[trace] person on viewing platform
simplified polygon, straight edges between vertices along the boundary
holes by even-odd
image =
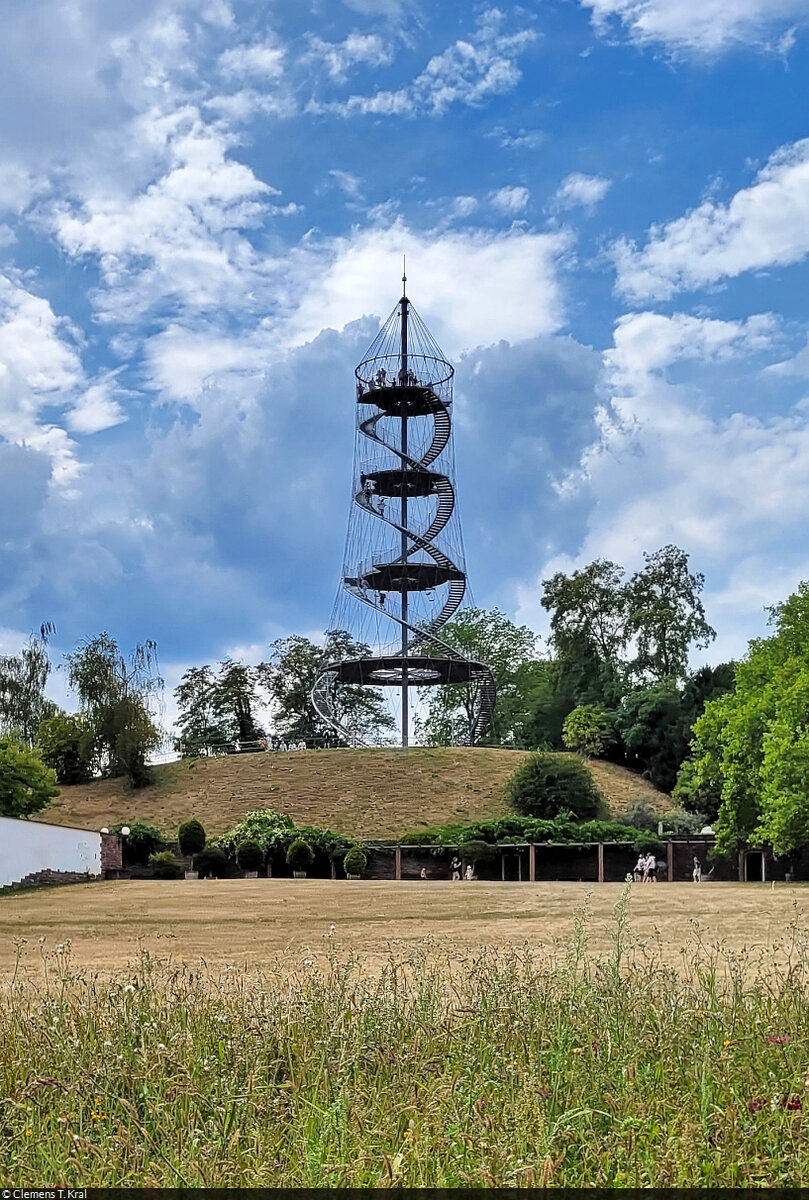
[[[420,873],[420,877],[422,880],[426,880],[428,878],[426,868],[422,866]]]
[[[460,881],[462,865],[461,860],[455,855],[452,859],[450,864],[451,874],[451,881]]]
[[[640,854],[633,870],[633,877],[635,882],[641,882],[645,876],[645,856]]]
[[[693,861],[693,866],[692,877],[694,882],[699,883],[702,881],[702,866],[698,857],[694,856]]]
[[[471,863],[467,866],[464,878],[466,881],[470,881],[474,880],[474,873],[473,866]]]
[[[647,856],[646,863],[646,881],[651,882],[656,882],[657,864],[655,856],[651,853]]]

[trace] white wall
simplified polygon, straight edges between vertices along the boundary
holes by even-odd
[[[0,887],[20,880],[29,874],[45,870],[84,872],[97,876],[101,873],[101,833],[93,831],[62,827],[31,821],[0,817]]]

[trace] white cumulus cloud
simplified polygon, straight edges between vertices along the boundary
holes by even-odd
[[[565,209],[580,207],[591,209],[604,198],[611,185],[611,181],[602,177],[576,172],[572,172],[562,181],[554,197],[555,204],[558,208]]]
[[[608,32],[612,24],[620,23],[633,41],[639,44],[658,44],[673,52],[714,54],[736,44],[745,44],[773,49],[788,49],[791,43],[790,26],[792,22],[805,22],[809,15],[805,0],[580,0],[583,6],[591,11],[594,25],[599,32]]]
[[[699,288],[747,271],[798,262],[809,254],[809,137],[777,150],[758,174],[751,186],[737,192],[727,204],[709,198],[684,216],[664,224],[652,226],[646,245],[639,248],[632,241],[620,240],[614,248],[619,290],[633,297],[666,299],[679,290]]]
[[[502,213],[515,215],[524,210],[528,203],[530,196],[529,190],[523,186],[505,186],[489,194],[489,201],[493,207]]]

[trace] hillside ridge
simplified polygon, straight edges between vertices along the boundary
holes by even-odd
[[[49,823],[95,829],[121,822],[140,820],[156,825],[164,834],[174,836],[180,822],[192,816],[200,819],[210,836],[226,831],[251,809],[269,808],[289,814],[297,824],[318,826],[361,837],[395,837],[440,823],[493,819],[507,812],[502,793],[505,782],[530,752],[492,748],[422,748],[397,749],[345,749],[243,754],[215,758],[185,759],[155,768],[155,785],[135,792],[122,780],[101,780],[63,788],[53,805],[39,817]],[[589,764],[614,816],[636,799],[661,812],[672,806],[670,798],[636,774],[609,763],[594,760]]]

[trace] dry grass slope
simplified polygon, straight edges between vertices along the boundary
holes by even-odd
[[[182,760],[156,769],[156,785],[135,793],[119,779],[66,788],[43,818],[52,823],[96,829],[120,821],[145,820],[173,836],[180,821],[195,815],[211,835],[225,831],[250,810],[265,807],[289,813],[297,823],[314,825],[366,837],[393,837],[442,822],[490,819],[505,813],[502,791],[506,779],[528,755],[524,752],[484,748],[409,749],[405,750],[330,750],[231,756],[215,759]],[[671,805],[670,799],[636,775],[610,764],[593,762],[592,769],[613,813],[621,812],[632,799],[639,799],[661,811]]]

